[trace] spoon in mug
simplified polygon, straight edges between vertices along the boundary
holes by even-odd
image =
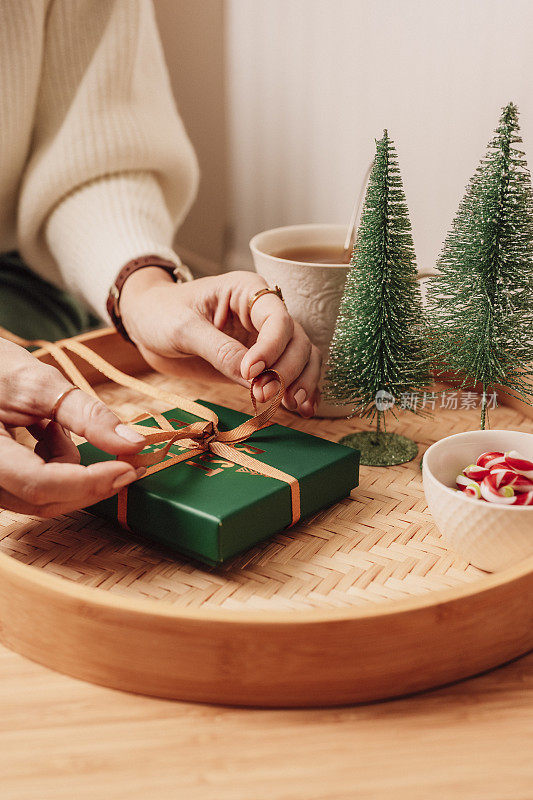
[[[345,240],[343,248],[343,263],[347,263],[350,261],[356,234],[359,226],[363,200],[366,190],[373,164],[373,160],[371,160],[366,171],[357,200],[354,205],[348,226]]]

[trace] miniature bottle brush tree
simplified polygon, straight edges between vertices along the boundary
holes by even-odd
[[[483,159],[470,181],[437,263],[439,274],[428,284],[429,315],[437,370],[450,371],[456,374],[460,388],[481,388],[481,429],[487,425],[487,397],[496,387],[527,402],[533,388],[526,378],[533,374],[533,201],[530,175],[524,154],[518,147],[520,141],[517,107],[511,102],[503,110],[498,127]]]
[[[376,153],[365,197],[362,215],[329,355],[324,390],[327,399],[337,404],[352,404],[359,415],[376,422],[375,430],[357,432],[344,437],[340,442],[361,450],[361,464],[380,466],[396,464],[411,460],[417,453],[417,445],[408,438],[385,431],[385,417],[388,412],[394,414],[394,405],[404,395],[419,392],[430,384],[428,345],[427,333],[418,283],[415,256],[410,223],[394,145],[385,130],[383,138],[376,143]]]

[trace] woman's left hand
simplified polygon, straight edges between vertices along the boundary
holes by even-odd
[[[311,417],[315,412],[319,397],[318,387],[321,365],[321,354],[310,341],[301,326],[290,317],[283,302],[274,294],[268,293],[257,299],[250,312],[249,301],[253,294],[267,285],[263,278],[253,272],[235,271],[217,276],[201,278],[188,283],[175,284],[165,271],[156,267],[147,267],[133,273],[124,283],[120,301],[120,312],[125,328],[147,362],[157,370],[168,373],[173,371],[173,360],[184,355],[199,355],[226,376],[245,386],[266,368],[273,368],[281,374],[287,386],[283,402],[289,410],[297,410],[303,417]],[[271,400],[277,390],[277,382],[265,376],[253,388],[259,402]]]

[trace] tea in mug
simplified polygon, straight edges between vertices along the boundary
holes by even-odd
[[[346,251],[339,247],[315,245],[290,247],[272,253],[273,256],[279,258],[287,260],[306,263],[339,265],[350,263],[351,251]]]

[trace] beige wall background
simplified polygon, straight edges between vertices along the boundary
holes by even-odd
[[[178,236],[179,249],[200,270],[213,272],[222,261],[231,267],[249,265],[248,240],[254,233],[273,226],[303,222],[346,222],[374,149],[374,141],[386,126],[396,144],[410,212],[419,266],[432,268],[469,179],[483,155],[503,105],[512,99],[519,105],[525,152],[533,168],[533,2],[527,0],[222,0],[154,0],[175,95],[200,161],[202,180],[198,200]]]
[[[226,230],[228,206],[227,155],[228,151],[225,88],[224,0],[155,0],[154,4],[174,94],[200,163],[201,179],[197,200],[177,236],[176,247],[182,259],[198,272],[209,273],[219,271],[226,248]]]
[[[229,142],[232,180],[231,212],[235,234],[233,260],[244,261],[250,235],[267,227],[304,222],[348,223],[350,211],[375,148],[374,141],[386,127],[396,144],[411,219],[419,267],[433,267],[465,188],[497,126],[501,107],[512,100],[518,104],[525,150],[530,168],[533,164],[533,2],[529,0],[228,0],[226,7]]]

